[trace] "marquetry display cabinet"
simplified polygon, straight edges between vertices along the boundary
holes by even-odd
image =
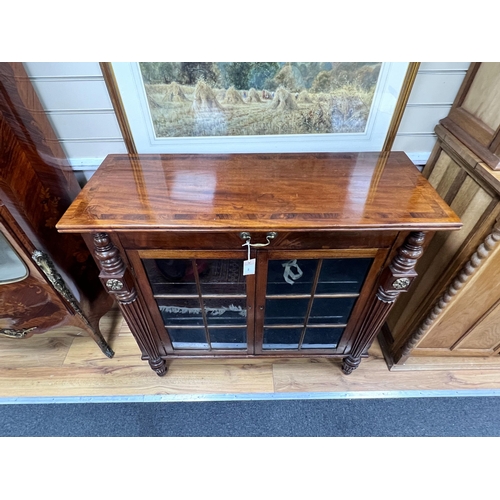
[[[111,308],[113,301],[101,286],[98,269],[82,237],[76,234],[59,234],[54,226],[80,190],[78,183],[25,71],[21,63],[2,63],[0,65],[0,336],[16,339],[25,339],[64,325],[71,325],[86,331],[109,358],[114,354],[99,330],[99,319]]]
[[[57,225],[59,232],[79,232],[85,237],[101,269],[101,279],[108,292],[115,296],[145,359],[160,376],[166,372],[165,360],[175,357],[319,356],[343,358],[342,370],[348,374],[359,365],[398,296],[407,290],[416,275],[414,267],[423,250],[426,232],[459,229],[462,223],[403,153],[359,153],[355,154],[273,154],[108,156]]]

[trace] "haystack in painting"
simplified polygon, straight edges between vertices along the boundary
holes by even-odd
[[[255,88],[250,88],[248,95],[247,102],[250,103],[258,103],[262,102],[258,93]]]
[[[226,97],[225,95],[224,103],[229,104],[244,104],[244,101],[240,93],[232,86],[226,91]]]
[[[222,108],[210,86],[203,80],[199,80],[196,85],[194,93],[194,98],[192,107],[194,111],[198,112],[203,111],[207,111],[222,110]]]
[[[282,111],[291,111],[299,109],[294,97],[288,90],[283,87],[279,87],[276,92],[273,100],[270,105],[271,109]]]
[[[300,92],[297,98],[297,102],[302,103],[311,103],[313,102],[309,94],[306,90],[302,90],[304,91]]]
[[[166,86],[165,95],[162,102],[184,102],[188,100],[183,91],[180,85],[176,82],[172,82]]]

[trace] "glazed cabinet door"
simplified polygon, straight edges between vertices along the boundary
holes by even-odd
[[[289,251],[260,251],[258,255],[257,275],[255,353],[272,355],[277,353],[326,354],[343,353],[349,345],[349,340],[361,315],[365,303],[386,252],[385,250]]]
[[[253,304],[255,284],[254,276],[243,276],[244,252],[190,251],[138,251],[135,260],[138,262],[134,265],[153,318],[167,353],[177,355],[253,354],[253,315]]]
[[[349,352],[350,343],[363,316],[363,312],[388,251],[383,249],[307,250],[278,250],[260,249],[251,253],[256,259],[255,274],[244,275],[244,262],[247,258],[246,251],[144,250],[128,252],[141,290],[162,344],[159,348],[169,355],[192,356],[243,355],[338,355]]]

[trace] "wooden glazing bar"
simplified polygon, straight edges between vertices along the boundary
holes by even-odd
[[[298,348],[300,351],[305,335],[307,326],[312,308],[315,295],[315,290],[316,290],[323,261],[323,259],[318,259],[317,267],[314,278],[307,310],[305,315],[304,322],[301,335],[299,341]]]
[[[207,294],[202,296],[206,299],[220,299],[218,298],[225,299],[246,298],[246,295],[242,294],[220,294],[222,295],[214,294]],[[166,299],[185,298],[197,298],[199,295],[189,294],[154,294],[153,297],[156,298]]]
[[[348,325],[346,324],[317,324],[313,325],[307,325],[307,328],[344,328]],[[278,328],[282,329],[289,328],[301,328],[305,325],[301,324],[280,324],[278,325],[265,325],[265,328]]]
[[[297,295],[289,294],[284,295],[266,295],[266,299],[274,299],[272,300],[281,299],[298,299],[302,298],[306,299],[310,297],[310,294],[295,294]],[[320,298],[330,298],[334,299],[339,298],[354,298],[359,297],[359,293],[345,293],[341,294],[315,294],[315,297]]]
[[[194,275],[199,298],[202,316],[205,330],[205,334],[207,342],[209,346],[209,350],[212,350],[208,328],[208,323],[202,295],[201,286],[199,275],[197,267],[196,259],[192,259],[192,266]]]

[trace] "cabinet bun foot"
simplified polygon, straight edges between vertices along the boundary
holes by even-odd
[[[167,367],[164,359],[159,359],[153,360],[149,360],[149,364],[153,371],[155,371],[157,375],[161,377],[165,375],[167,372]]]
[[[354,370],[358,367],[361,362],[361,358],[356,358],[349,356],[343,359],[342,367],[342,370],[344,374],[349,375]]]

